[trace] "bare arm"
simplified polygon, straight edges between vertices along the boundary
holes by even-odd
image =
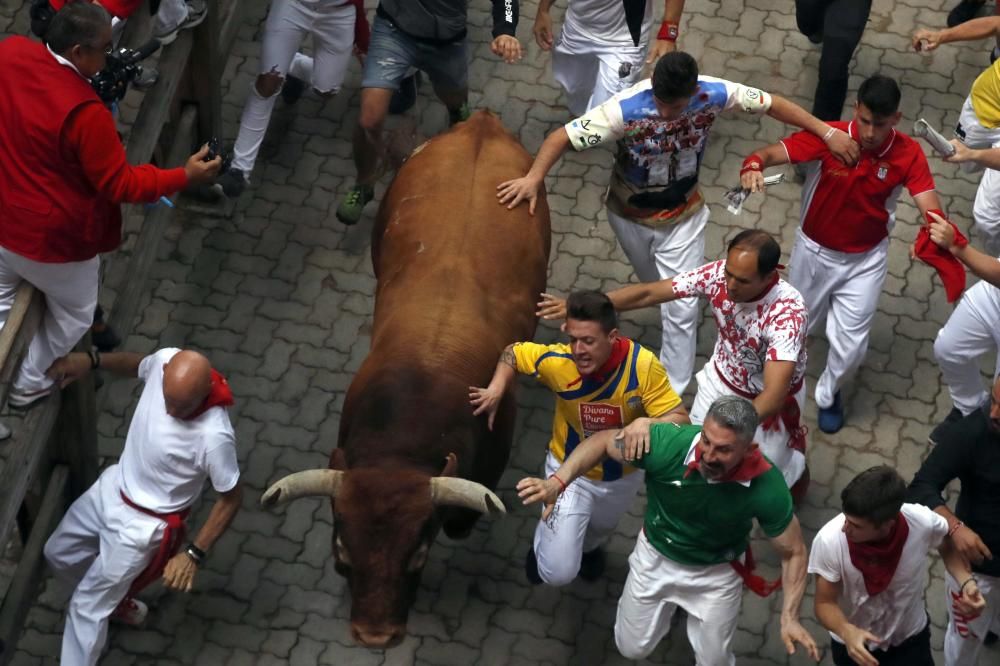
[[[555,0],[539,0],[539,2],[533,27],[533,32],[536,42],[543,51],[550,51],[554,43],[554,36],[550,11],[552,5]]]
[[[503,396],[516,378],[517,370],[517,362],[512,343],[506,346],[502,352],[489,385],[485,388],[470,386],[469,391],[470,403],[474,406],[473,415],[478,416],[484,413],[488,414],[488,428],[492,430],[496,413]]]
[[[524,505],[541,502],[547,506],[542,516],[546,518],[563,488],[595,466],[607,456],[619,462],[625,462],[623,456],[623,440],[618,437],[619,430],[603,430],[582,441],[565,460],[553,476],[547,479],[525,478],[518,482],[516,487]]]
[[[194,546],[203,551],[208,552],[230,525],[241,505],[242,499],[242,485],[239,483],[229,491],[222,493],[210,511],[205,523],[199,531],[193,542]],[[165,586],[172,589],[188,592],[192,589],[195,575],[198,565],[186,552],[181,552],[171,558],[164,569],[163,580]]]
[[[951,156],[942,158],[946,162],[956,164],[972,161],[983,167],[1000,170],[1000,148],[988,148],[978,149],[970,148],[957,139],[952,139],[949,143],[955,147],[955,151]]]
[[[917,30],[912,37],[913,46],[917,50],[931,51],[941,44],[953,42],[978,40],[990,37],[1000,37],[1000,16],[993,16],[979,18],[965,22],[954,27],[936,31],[924,29]]]
[[[878,662],[868,651],[865,645],[865,640],[878,643],[880,639],[864,629],[856,627],[849,622],[838,602],[842,589],[842,582],[831,582],[817,574],[815,578],[816,584],[814,611],[817,619],[823,627],[839,636],[844,642],[850,656],[856,663],[862,666],[878,666]]]
[[[763,174],[763,170],[769,167],[785,164],[789,162],[787,151],[782,143],[776,143],[754,151],[744,162],[744,167],[740,172],[741,187],[752,192],[761,192],[765,190]],[[759,158],[759,165],[752,165],[754,154]]]
[[[497,197],[500,203],[506,205],[508,209],[512,209],[524,200],[529,202],[529,213],[533,214],[535,209],[538,197],[542,191],[544,184],[544,178],[554,165],[571,146],[570,138],[564,127],[559,127],[548,135],[541,146],[529,171],[526,175],[520,178],[504,182],[497,186]]]
[[[955,231],[951,224],[938,217],[935,213],[930,213],[929,233],[932,241],[942,248],[950,252],[978,277],[1000,288],[1000,261],[993,257],[973,248],[970,244],[960,248],[955,242]]]
[[[621,311],[638,309],[672,301],[679,297],[673,292],[672,281],[668,279],[655,282],[643,283],[628,286],[612,291],[607,294],[612,303],[617,311]]]
[[[794,643],[800,643],[815,661],[819,661],[820,655],[814,640],[799,622],[800,608],[806,585],[807,553],[803,540],[800,525],[797,518],[793,516],[792,520],[784,532],[770,541],[781,557],[783,604],[781,615],[781,636],[789,655],[795,652]]]
[[[763,420],[780,412],[788,395],[796,364],[792,361],[780,361],[770,360],[765,362],[763,373],[763,391],[752,401],[760,419]]]
[[[820,120],[798,105],[778,95],[771,94],[772,100],[768,115],[781,122],[799,127],[813,134],[822,139],[832,154],[843,163],[850,165],[855,164],[860,154],[860,148],[847,133],[841,130],[835,130],[828,124]]]
[[[92,371],[92,359],[88,353],[80,352],[73,352],[56,360],[45,373],[63,387],[79,379]],[[109,352],[97,354],[98,362],[98,368],[106,370],[118,376],[134,378],[138,376],[138,368],[145,355],[129,352]]]
[[[668,23],[678,26],[678,36],[679,34],[679,24],[684,11],[685,0],[665,0],[664,6],[663,23]],[[676,37],[673,39],[662,39],[656,38],[650,50],[646,62],[647,65],[655,64],[656,61],[665,54],[676,50]]]
[[[986,605],[968,562],[955,546],[950,537],[946,537],[938,549],[946,569],[960,587],[960,597],[952,600],[955,610],[969,618],[978,617]]]

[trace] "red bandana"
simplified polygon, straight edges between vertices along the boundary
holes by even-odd
[[[234,401],[232,392],[225,377],[213,368],[211,370],[211,385],[210,392],[201,405],[191,414],[184,419],[191,420],[197,418],[211,408],[217,406],[227,407],[233,405]]]
[[[909,527],[905,518],[900,512],[889,536],[879,542],[857,543],[848,540],[848,546],[852,564],[862,573],[866,589],[870,597],[876,595],[887,588],[893,577],[900,560],[903,547],[908,537]]]
[[[757,444],[753,444],[750,450],[744,457],[740,464],[718,480],[718,482],[743,482],[750,481],[771,469],[772,465],[764,458]],[[699,470],[702,454],[700,447],[696,445],[694,458],[688,465],[683,478],[687,478],[693,474],[700,474]]]
[[[602,384],[621,364],[626,359],[630,345],[630,339],[620,336],[615,339],[610,356],[602,366],[592,373],[585,376],[582,375],[567,386],[571,387],[581,382],[585,379]]]
[[[948,251],[943,249],[931,240],[928,226],[932,218],[927,214],[928,225],[921,225],[914,243],[914,253],[916,257],[934,268],[937,272],[945,288],[947,301],[952,303],[958,300],[966,286],[966,273],[964,265]],[[944,214],[940,209],[931,210],[953,227],[955,234],[954,244],[960,248],[968,245],[968,240],[961,232]]]

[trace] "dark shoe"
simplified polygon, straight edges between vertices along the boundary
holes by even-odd
[[[541,585],[543,582],[538,572],[537,560],[533,548],[530,548],[525,559],[525,573],[528,580],[532,585]]]
[[[285,104],[290,106],[295,104],[303,95],[307,87],[305,81],[297,77],[291,75],[287,75],[284,80],[281,91],[281,96]]]
[[[468,120],[471,115],[471,110],[467,101],[457,109],[449,109],[449,124],[453,126],[458,123]]]
[[[417,95],[417,91],[421,82],[421,75],[419,71],[411,75],[406,77],[401,81],[398,89],[392,96],[389,107],[389,113],[395,115],[403,114],[415,105]]]
[[[990,646],[997,643],[999,636],[995,633],[991,631],[988,631],[984,639],[983,644],[985,646]]]
[[[827,408],[820,408],[818,414],[818,425],[821,430],[826,433],[831,434],[838,432],[844,425],[844,413],[842,403],[841,393],[839,390],[835,395],[833,404]]]
[[[583,554],[579,573],[579,577],[588,582],[593,582],[601,578],[605,570],[606,562],[605,551],[601,548],[597,548]]]
[[[336,213],[337,219],[346,225],[354,225],[361,219],[365,205],[374,198],[374,190],[372,186],[354,185],[348,193],[338,207]]]
[[[159,77],[159,73],[156,68],[149,66],[142,66],[141,71],[137,77],[132,82],[132,87],[137,90],[142,91],[148,91],[155,85]]]
[[[990,64],[992,65],[1000,56],[1000,47],[994,46],[990,54]]]
[[[213,188],[220,192],[229,199],[236,199],[241,195],[248,184],[246,176],[241,169],[229,168],[217,177],[216,181]]]
[[[94,325],[91,330],[91,344],[101,352],[109,352],[121,345],[122,341],[120,337],[113,328],[103,323],[99,323]]]
[[[984,5],[984,0],[961,0],[949,13],[947,19],[947,27],[953,27],[975,18]]]
[[[809,468],[806,466],[798,481],[789,489],[792,497],[794,506],[799,507],[804,500],[807,494],[811,479]]]
[[[817,45],[822,43],[823,39],[823,32],[819,32],[814,34],[807,36],[807,39],[813,44]]]
[[[949,428],[951,424],[963,419],[963,414],[957,407],[953,407],[944,420],[933,429],[928,437],[928,444],[933,445],[939,442],[941,437]]]

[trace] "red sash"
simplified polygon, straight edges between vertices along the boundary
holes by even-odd
[[[743,580],[744,584],[752,591],[760,597],[767,597],[782,586],[782,581],[780,577],[773,581],[768,581],[761,576],[753,573],[756,567],[751,546],[748,544],[745,554],[745,562],[734,560],[730,562],[731,566]]]
[[[780,423],[784,424],[786,431],[789,435],[788,446],[805,454],[806,448],[806,436],[809,429],[801,423],[801,412],[795,396],[802,387],[803,378],[791,385],[779,412],[763,420],[760,425],[764,431],[778,431]],[[723,384],[737,395],[749,400],[754,400],[757,396],[736,387],[727,380],[715,363],[715,370]]]
[[[131,597],[161,578],[167,563],[180,549],[186,537],[186,528],[185,521],[190,512],[190,507],[178,512],[162,514],[154,512],[138,505],[120,491],[121,498],[127,505],[144,514],[165,521],[166,527],[159,548],[153,559],[131,584],[127,596]]]

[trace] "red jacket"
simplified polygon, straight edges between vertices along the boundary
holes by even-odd
[[[44,45],[17,35],[0,41],[0,246],[33,260],[52,263],[82,261],[117,248],[121,241],[121,202],[155,202],[162,195],[178,191],[188,184],[184,168],[162,170],[150,165],[130,167],[111,115],[86,80],[71,68],[59,63]]]
[[[141,0],[99,0],[99,4],[110,14],[115,17],[122,19],[128,18],[138,7],[141,3]],[[67,0],[49,0],[49,4],[55,11],[59,11],[67,2]]]

